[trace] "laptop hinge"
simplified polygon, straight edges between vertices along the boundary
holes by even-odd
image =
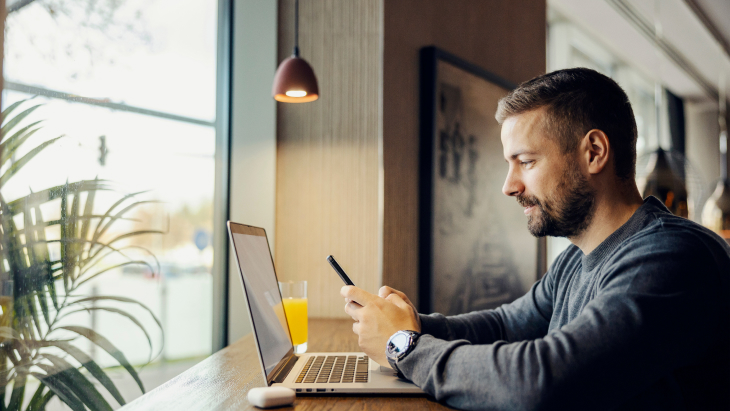
[[[291,370],[294,366],[299,357],[295,355],[292,355],[287,362],[279,371],[273,378],[273,382],[279,383],[283,383]]]

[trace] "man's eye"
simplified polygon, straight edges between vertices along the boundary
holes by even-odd
[[[530,161],[524,161],[520,162],[520,165],[524,166],[522,167],[527,167],[532,165],[535,162],[532,160],[528,160]]]

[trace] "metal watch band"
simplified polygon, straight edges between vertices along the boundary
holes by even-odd
[[[397,366],[397,362],[394,360],[390,358],[388,358],[388,361],[391,367],[395,372],[396,370],[397,377],[405,380],[409,380],[408,379],[400,370]]]

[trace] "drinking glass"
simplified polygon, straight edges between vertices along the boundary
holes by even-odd
[[[279,282],[279,287],[282,295],[283,303],[295,352],[296,354],[305,353],[307,349],[308,329],[307,300],[307,281],[292,281],[288,282]]]

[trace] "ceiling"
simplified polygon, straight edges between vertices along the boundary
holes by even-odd
[[[730,95],[730,52],[726,46],[730,43],[730,1],[726,0],[548,0],[548,5],[599,40],[618,57],[646,74],[649,79],[658,79],[675,94],[693,100],[717,101],[721,73],[725,76],[726,96]],[[661,35],[657,38],[653,29],[658,21]]]

